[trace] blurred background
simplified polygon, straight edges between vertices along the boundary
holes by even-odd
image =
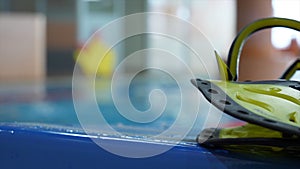
[[[74,109],[73,99],[78,97],[84,101],[85,90],[78,93],[72,91],[72,77],[76,58],[84,75],[93,75],[98,57],[104,57],[96,74],[100,77],[95,86],[99,106],[110,121],[117,129],[127,131],[138,126],[121,116],[112,101],[110,80],[117,66],[129,56],[135,53],[134,59],[128,59],[117,80],[116,89],[117,97],[127,112],[131,113],[131,104],[142,112],[152,106],[155,112],[164,104],[164,97],[158,93],[153,99],[154,107],[149,103],[149,96],[153,89],[161,89],[168,95],[165,112],[161,120],[154,121],[152,128],[155,133],[163,131],[171,125],[175,118],[176,112],[180,108],[182,100],[199,108],[200,115],[195,123],[196,128],[190,134],[192,141],[198,133],[205,120],[209,126],[221,117],[216,108],[211,110],[217,114],[210,113],[210,104],[202,98],[196,88],[190,84],[190,78],[179,60],[183,62],[196,73],[195,76],[201,78],[209,78],[206,68],[214,71],[213,77],[217,77],[218,69],[213,51],[216,50],[226,62],[230,46],[238,32],[246,25],[257,19],[274,16],[300,20],[300,0],[294,0],[139,0],[0,0],[0,122],[26,122],[75,125],[79,125],[78,119]],[[268,29],[256,33],[250,37],[243,48],[240,63],[240,75],[239,80],[277,79],[300,55],[300,33],[296,31],[287,29]],[[204,52],[200,54],[207,58],[201,63],[194,59],[195,55],[190,50],[189,46],[183,44],[176,40],[162,36],[142,34],[125,39],[116,45],[104,56],[103,52],[109,50],[109,44],[106,40],[134,29],[136,26],[145,30],[173,31],[195,46],[201,46]],[[209,41],[199,40],[197,32],[193,32],[185,25],[178,25],[170,19],[155,17],[149,17],[141,18],[137,23],[126,23],[113,28],[111,32],[95,32],[100,28],[121,17],[140,12],[159,12],[172,15],[192,24],[204,34]],[[121,84],[127,81],[126,76],[148,66],[160,66],[172,71],[172,75],[162,71],[153,71],[150,77],[148,72],[142,71],[138,74],[141,79],[134,78],[128,89]],[[158,48],[169,52],[168,55],[160,51],[147,52],[146,57],[140,57],[135,52],[151,48]],[[195,111],[186,110],[185,114],[188,118]],[[84,113],[95,112],[83,103],[87,108]],[[186,82],[182,92],[180,86],[182,81]],[[192,124],[187,120],[183,119],[185,125]],[[178,60],[168,57],[175,55]],[[144,124],[140,133],[144,134]],[[178,82],[176,77],[183,77]],[[210,40],[212,47],[207,46]],[[181,100],[182,94],[187,97]],[[81,58],[77,58],[81,50]],[[186,106],[193,110],[194,106]]]
[[[76,56],[85,43],[93,33],[106,24],[122,16],[139,12],[161,12],[174,15],[195,25],[211,42],[214,47],[225,61],[231,44],[237,34],[243,27],[256,19],[273,16],[284,17],[300,20],[300,0],[254,0],[250,1],[236,0],[131,0],[11,0],[0,0],[0,82],[21,80],[30,81],[35,80],[39,81],[52,77],[67,77],[72,75]],[[299,32],[286,29],[274,29],[272,30],[264,30],[251,37],[247,42],[243,50],[240,65],[240,80],[275,79],[300,55],[299,49],[300,39]],[[123,41],[110,56],[105,63],[107,68],[101,74],[106,76],[127,56],[136,51],[157,45],[156,37],[138,36]],[[159,27],[162,29],[172,29],[172,23],[158,18],[146,18],[140,22],[129,26]],[[150,57],[142,58],[131,63],[125,71],[129,72],[137,66],[159,63],[171,65],[170,61],[158,60]],[[183,60],[188,59],[185,48],[172,46],[172,50]],[[166,40],[158,42],[160,47],[168,49],[170,43]],[[125,29],[129,29],[127,24],[116,29],[121,33]],[[187,37],[194,37],[191,33],[187,32]],[[193,60],[186,60],[187,63],[192,65]],[[101,46],[101,39],[97,45]],[[101,50],[96,47],[92,50]],[[103,36],[100,31],[99,37]]]

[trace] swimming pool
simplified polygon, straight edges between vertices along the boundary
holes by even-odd
[[[136,109],[143,111],[147,110],[151,105],[149,101],[149,92],[157,88],[162,90],[166,93],[168,101],[162,114],[152,122],[146,123],[139,123],[129,120],[120,113],[109,94],[110,90],[104,82],[97,84],[95,90],[98,106],[105,120],[111,129],[109,130],[100,123],[90,124],[90,129],[96,129],[87,133],[81,123],[85,120],[80,119],[74,108],[72,93],[72,85],[70,79],[53,79],[43,83],[34,84],[30,83],[12,84],[4,84],[0,86],[0,162],[3,168],[119,168],[246,168],[284,168],[288,165],[296,168],[299,160],[288,156],[283,157],[253,156],[253,154],[241,153],[220,149],[208,149],[200,146],[194,141],[197,135],[203,127],[215,122],[213,117],[208,117],[207,112],[221,113],[216,111],[202,98],[198,113],[193,122],[182,120],[180,122],[182,128],[192,125],[190,129],[183,139],[178,142],[181,132],[180,130],[163,135],[160,134],[171,128],[178,116],[178,109],[181,105],[180,91],[176,83],[170,82],[149,83],[149,81],[138,80],[130,85],[129,94],[131,102]],[[242,122],[226,116],[222,116],[219,125],[224,126],[236,125]],[[125,89],[119,84],[118,96],[122,100],[126,99]],[[187,84],[185,92],[191,92],[191,98],[188,102],[193,102],[193,92],[197,90]],[[118,152],[125,152],[128,156],[117,155],[109,151],[106,147],[113,147]],[[145,155],[145,158],[129,158],[137,155]],[[157,153],[156,150],[168,150],[162,153]],[[147,156],[150,152],[158,155]],[[161,102],[160,97],[156,97],[157,102]],[[94,143],[98,141],[102,144],[100,146]],[[94,121],[87,116],[87,121]],[[84,111],[89,112],[88,105]]]

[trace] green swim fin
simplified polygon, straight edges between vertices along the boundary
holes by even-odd
[[[299,155],[300,149],[300,82],[289,80],[300,67],[300,63],[299,59],[277,80],[238,82],[238,68],[240,53],[247,38],[252,34],[263,29],[275,27],[285,27],[300,31],[300,22],[293,20],[281,18],[266,18],[254,22],[243,29],[235,39],[230,49],[227,65],[215,51],[215,53],[219,68],[220,76],[222,80],[208,80],[196,79],[192,80],[193,85],[197,87],[208,101],[220,110],[236,118],[249,123],[244,125],[231,128],[204,129],[197,137],[197,142],[202,145],[212,147],[240,147],[237,149],[244,149],[239,146],[245,147],[250,146],[260,150],[271,150],[275,151],[284,150],[295,150]]]

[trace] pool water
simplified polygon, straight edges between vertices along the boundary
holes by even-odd
[[[196,97],[199,91],[187,82],[183,89],[178,88],[177,84],[172,81],[152,81],[139,80],[133,81],[128,90],[120,83],[116,89],[117,95],[121,101],[129,98],[132,105],[141,112],[148,110],[151,106],[149,99],[149,93],[155,89],[160,89],[166,94],[167,102],[161,116],[148,123],[141,123],[130,120],[120,113],[110,93],[109,83],[102,80],[95,87],[97,105],[105,120],[112,130],[107,130],[104,124],[100,123],[92,117],[87,116],[93,111],[86,103],[84,95],[72,94],[72,84],[70,78],[53,79],[44,83],[34,84],[30,83],[0,84],[0,164],[5,168],[97,168],[101,167],[110,168],[209,168],[285,168],[288,163],[292,169],[298,163],[286,157],[282,160],[271,158],[243,154],[220,149],[207,149],[196,144],[195,138],[204,127],[211,126],[234,126],[242,122],[227,116],[220,116],[221,112],[212,107],[203,97]],[[104,144],[128,151],[137,150],[146,152],[166,147],[170,150],[155,156],[144,158],[131,158],[119,156],[99,147],[89,138],[96,138]],[[194,102],[200,103],[197,115],[193,120],[188,119],[189,111],[184,112],[187,117],[179,120],[180,125],[179,130],[160,137],[155,137],[171,128],[178,117],[182,101],[181,96],[181,90],[191,95],[186,103],[193,105]],[[86,119],[80,119],[75,109],[72,96],[82,98],[82,104],[87,115]],[[191,128],[183,139],[179,143],[174,141],[181,137],[182,132],[180,128],[190,127]],[[90,123],[90,129],[96,128],[91,132],[86,132],[82,124],[86,120]],[[164,103],[159,94],[151,104]],[[130,105],[124,101],[125,107]],[[201,98],[200,102],[195,98]]]

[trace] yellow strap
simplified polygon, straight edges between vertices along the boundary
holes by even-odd
[[[238,35],[235,39],[230,49],[228,59],[228,65],[231,72],[233,76],[233,79],[236,80],[238,79],[238,74],[239,70],[238,66],[239,64],[240,54],[243,46],[249,36],[257,31],[268,28],[277,27],[283,27],[290,28],[295,30],[300,31],[300,22],[294,20],[282,18],[277,18],[273,17],[275,18],[267,18],[255,21],[244,28]]]

